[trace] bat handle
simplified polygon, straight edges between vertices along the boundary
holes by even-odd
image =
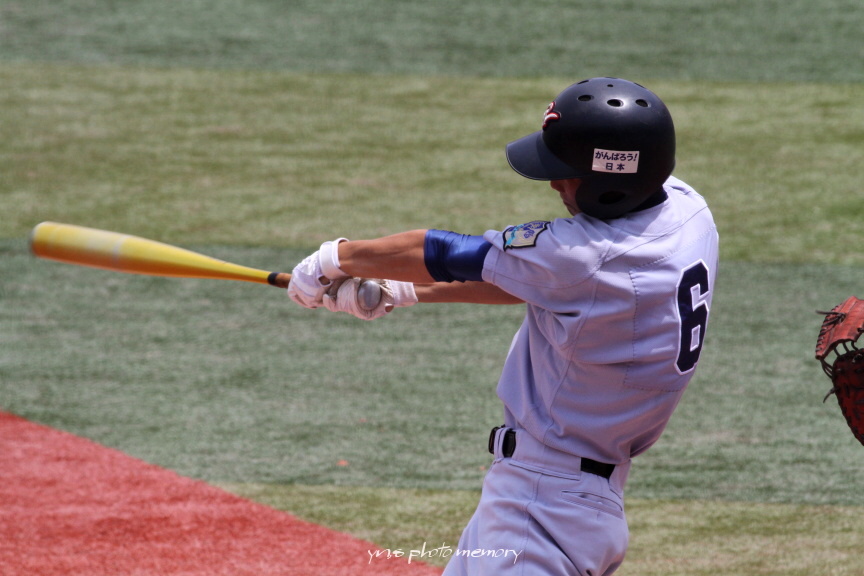
[[[291,276],[289,273],[272,272],[268,275],[267,280],[268,284],[283,289],[287,289],[290,282]]]
[[[382,297],[381,285],[374,280],[367,279],[363,281],[358,289],[357,297],[360,307],[366,310],[374,310],[378,305]],[[292,276],[288,273],[271,272],[267,278],[268,284],[283,289],[287,289]]]

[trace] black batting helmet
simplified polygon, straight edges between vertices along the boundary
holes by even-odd
[[[538,180],[554,180],[576,178],[582,179],[575,201],[583,213],[602,219],[616,218],[636,208],[661,188],[663,183],[671,174],[675,164],[675,135],[673,121],[665,104],[652,92],[638,84],[618,78],[593,78],[568,86],[547,108],[541,130],[507,144],[506,151],[508,162],[515,171],[528,178]]]

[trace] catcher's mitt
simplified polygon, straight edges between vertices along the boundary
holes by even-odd
[[[864,444],[864,350],[857,348],[856,341],[864,330],[864,301],[852,296],[829,312],[818,312],[825,315],[817,341],[815,357],[821,362],[823,369],[833,383],[833,387],[826,396],[825,400],[834,393],[842,412],[854,436],[860,443]]]

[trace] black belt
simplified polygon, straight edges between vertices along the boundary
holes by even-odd
[[[601,462],[586,458],[581,458],[581,471],[597,475],[609,479],[615,469],[615,465]],[[502,440],[502,453],[504,457],[511,457],[515,451],[516,443],[516,432],[512,429],[507,429]],[[490,433],[488,449],[490,453],[494,454],[494,447],[496,432],[503,427],[494,427]]]

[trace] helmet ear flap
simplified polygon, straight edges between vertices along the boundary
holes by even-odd
[[[601,176],[597,176],[583,180],[576,194],[576,203],[582,213],[601,219],[607,219],[616,218],[636,208],[646,199],[646,195],[636,191],[618,188],[614,178],[605,178]]]

